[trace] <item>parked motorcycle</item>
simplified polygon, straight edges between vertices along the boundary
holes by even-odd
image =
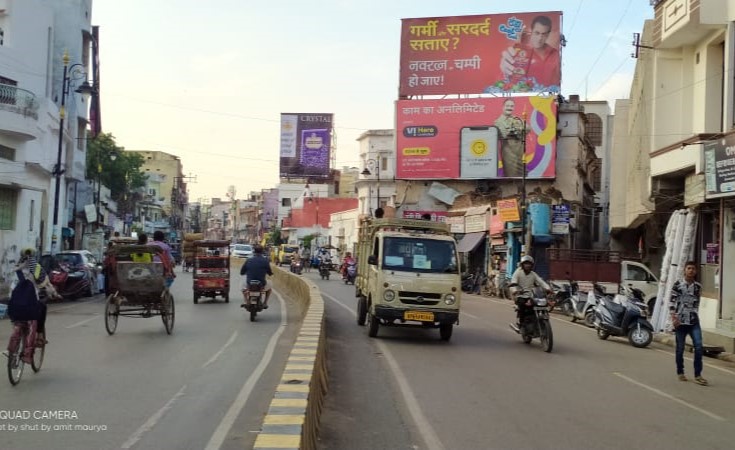
[[[323,261],[319,263],[319,274],[322,280],[327,280],[329,279],[331,267],[331,263]]]
[[[248,284],[248,300],[241,306],[250,313],[250,322],[255,322],[257,314],[263,310],[263,306],[265,293],[259,280],[251,280]]]
[[[653,327],[646,317],[646,305],[633,296],[618,295],[612,300],[606,296],[599,298],[600,302],[595,309],[595,320],[594,325],[597,330],[597,334],[600,339],[605,340],[610,336],[627,336],[630,344],[638,348],[646,348],[653,340]]]
[[[357,273],[357,267],[355,262],[351,262],[346,265],[343,278],[345,284],[350,284],[354,285]]]
[[[55,289],[58,295],[68,300],[72,300],[82,296],[92,296],[92,287],[86,272],[81,268],[73,268],[64,263],[60,263],[49,272],[49,280]]]
[[[542,289],[538,288],[534,288],[533,290],[525,289],[516,294],[515,302],[517,311],[520,311],[520,325],[514,324],[510,324],[511,329],[521,335],[524,343],[530,344],[533,338],[539,338],[542,344],[542,347],[545,352],[551,352],[553,347],[553,333],[549,317],[549,311],[548,302]],[[517,284],[513,283],[509,287],[517,287]]]
[[[572,305],[569,297],[572,295],[572,287],[568,284],[560,285],[550,281],[549,283],[553,292],[554,305],[549,309],[553,312],[554,308],[559,308],[566,316],[571,316],[572,310]]]

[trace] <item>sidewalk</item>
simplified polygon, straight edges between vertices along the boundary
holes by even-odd
[[[654,341],[671,347],[676,347],[675,337],[673,334],[667,333],[655,333],[654,336]],[[735,363],[735,354],[726,352],[716,354],[715,358],[725,361]],[[691,351],[691,344],[687,343],[687,351]],[[707,343],[704,343],[705,355],[707,354]]]

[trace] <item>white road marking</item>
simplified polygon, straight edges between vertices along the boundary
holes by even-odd
[[[73,324],[65,327],[67,329],[75,328],[76,327],[85,324],[94,320],[97,320],[100,314],[99,313],[95,313],[93,317],[89,318]]]
[[[460,315],[466,316],[477,320],[483,320],[483,319],[479,317],[469,313],[464,312],[460,312]]]
[[[287,309],[286,304],[282,296],[274,289],[273,292],[278,298],[281,305],[281,324],[279,328],[271,337],[265,350],[262,358],[258,365],[243,386],[207,444],[204,450],[219,450],[237,417],[247,402],[256,384],[273,358],[278,340],[287,326]]]
[[[200,367],[205,368],[217,360],[224,352],[235,340],[239,332],[235,331],[228,340],[219,351],[212,356],[208,361]]]
[[[142,438],[143,434],[152,429],[168,410],[170,410],[177,399],[184,395],[184,392],[187,386],[185,384],[165,405],[154,414],[122,444],[121,448],[126,449],[131,448]]]
[[[424,415],[420,406],[406,378],[395,359],[386,345],[379,340],[374,341],[383,355],[398,384],[400,392],[408,409],[409,413],[425,443],[425,448],[432,450],[445,450],[445,448],[428,420]],[[353,309],[343,303],[331,295],[321,292],[322,296],[326,297],[347,310],[351,313],[354,313]]]
[[[731,375],[735,375],[735,371],[729,370],[703,361],[703,365],[707,367],[727,373]],[[675,357],[675,352],[671,352],[659,349],[653,349],[656,351],[670,356]],[[688,361],[693,361],[693,358],[692,358],[685,356],[683,357]]]
[[[696,411],[718,421],[725,421],[726,419],[709,411],[705,410],[685,401],[675,397],[672,395],[650,386],[637,381],[618,372],[613,372],[614,375],[631,383],[648,390],[658,395],[673,401]]]

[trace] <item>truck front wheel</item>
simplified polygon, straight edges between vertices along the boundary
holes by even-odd
[[[367,300],[364,296],[360,296],[358,300],[357,311],[357,324],[360,326],[364,326],[366,322],[367,310]]]
[[[445,341],[449,341],[451,338],[453,330],[453,324],[449,323],[447,324],[441,324],[440,327],[440,334],[441,340]]]
[[[379,319],[373,315],[374,314],[368,312],[367,314],[368,330],[368,336],[371,337],[376,337],[378,333],[379,325]]]

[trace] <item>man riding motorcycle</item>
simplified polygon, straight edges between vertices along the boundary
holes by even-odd
[[[343,279],[347,277],[347,270],[348,266],[356,264],[355,260],[352,256],[351,252],[346,252],[341,265],[340,272],[342,275]]]
[[[550,286],[536,273],[532,270],[535,263],[533,257],[526,255],[521,258],[520,266],[513,274],[511,280],[511,293],[515,296],[524,290],[529,290],[535,287],[542,287],[547,293],[551,292]],[[516,326],[520,328],[520,321],[523,316],[524,309],[532,306],[532,302],[529,300],[521,304],[516,299],[517,311],[517,319]]]
[[[263,247],[259,244],[254,244],[253,249],[254,253],[253,257],[247,259],[241,268],[240,275],[247,275],[241,289],[244,296],[244,301],[241,307],[245,308],[249,300],[249,282],[255,280],[260,281],[262,288],[265,292],[265,299],[263,305],[263,309],[268,309],[268,301],[271,294],[271,289],[266,282],[266,275],[274,276],[268,258],[263,255]]]

